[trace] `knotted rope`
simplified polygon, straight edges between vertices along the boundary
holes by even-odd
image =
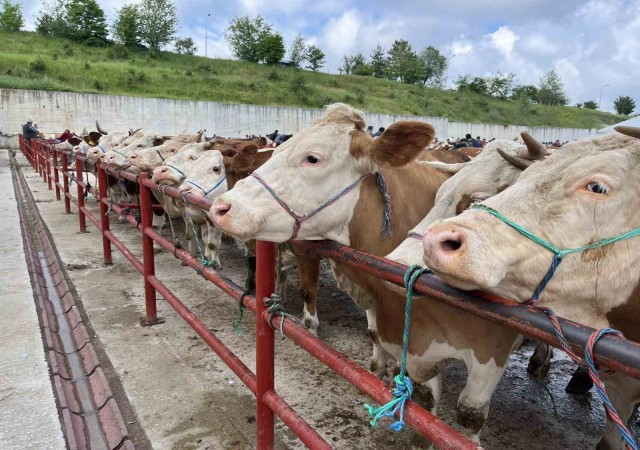
[[[271,296],[263,299],[264,304],[267,308],[269,314],[269,318],[268,322],[271,328],[275,329],[272,322],[274,316],[280,316],[281,318],[279,330],[284,339],[283,326],[284,322],[287,318],[299,325],[300,323],[298,318],[284,311],[284,310],[280,302],[281,298],[276,294],[272,294]]]
[[[528,303],[538,308],[547,314],[554,328],[554,332],[563,349],[574,362],[580,365],[586,364],[589,374],[604,405],[607,416],[615,423],[625,441],[627,448],[633,450],[638,450],[638,445],[617,412],[606,392],[605,386],[593,360],[593,350],[596,343],[601,337],[607,334],[611,334],[623,337],[620,331],[610,328],[599,329],[592,333],[585,348],[584,362],[577,354],[573,352],[562,330],[557,316],[552,309],[537,305],[541,294],[553,277],[564,256],[568,254],[581,252],[585,250],[599,247],[635,237],[640,235],[640,227],[620,235],[571,249],[560,250],[549,242],[535,235],[520,225],[512,221],[497,211],[482,204],[475,204],[471,208],[483,210],[497,218],[534,242],[552,252],[554,256],[550,267],[542,280],[537,287]]]
[[[376,427],[378,420],[384,417],[393,417],[398,413],[399,420],[391,424],[390,428],[397,432],[402,430],[405,426],[404,419],[404,411],[407,401],[411,398],[413,391],[413,383],[407,375],[406,365],[410,332],[410,325],[412,301],[414,293],[413,289],[416,281],[423,273],[431,273],[430,269],[421,267],[416,264],[408,268],[404,276],[404,283],[406,290],[405,319],[403,335],[403,342],[400,368],[400,372],[394,379],[395,386],[392,391],[395,398],[386,404],[376,408],[366,403],[365,406],[372,418],[370,422],[371,427]]]
[[[385,179],[382,172],[376,172],[376,184],[380,193],[383,198],[384,207],[383,220],[381,235],[382,240],[392,236],[392,209],[391,200],[390,196],[388,192],[388,187]]]

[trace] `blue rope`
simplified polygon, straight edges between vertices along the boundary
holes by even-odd
[[[199,189],[203,192],[205,197],[210,193],[214,191],[217,188],[227,179],[226,174],[224,177],[211,188],[208,190],[206,190],[196,183],[191,181],[185,181],[188,183],[194,186]]]
[[[413,383],[407,375],[406,367],[409,339],[412,299],[414,294],[413,290],[415,283],[420,276],[425,273],[432,273],[430,269],[421,267],[417,265],[413,265],[406,270],[404,277],[404,283],[406,290],[405,321],[403,335],[403,344],[401,357],[400,372],[394,379],[395,386],[392,391],[395,398],[386,404],[376,408],[366,403],[365,406],[372,418],[370,422],[371,427],[376,427],[378,420],[384,417],[393,417],[398,414],[399,420],[391,424],[390,428],[397,432],[402,430],[405,426],[404,419],[404,411],[407,400],[411,398],[413,391]]]
[[[376,183],[380,193],[382,195],[384,204],[384,212],[382,228],[381,232],[381,236],[382,240],[392,236],[392,209],[391,200],[390,196],[388,192],[388,187],[385,179],[382,172],[376,172]]]

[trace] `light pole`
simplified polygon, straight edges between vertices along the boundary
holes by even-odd
[[[208,58],[208,18],[209,18],[211,14],[209,12],[205,20],[205,57]]]
[[[445,90],[447,89],[448,85],[448,84],[449,64],[450,60],[458,55],[455,54],[447,58],[447,65],[445,81]]]
[[[604,84],[606,85],[602,85],[600,89],[600,93],[598,105],[598,109],[600,110],[602,94],[604,86],[605,87],[610,86],[610,84]]]

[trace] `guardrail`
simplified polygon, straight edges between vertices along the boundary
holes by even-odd
[[[275,244],[258,241],[257,246],[256,296],[247,295],[242,288],[221,274],[201,265],[199,261],[182,248],[178,248],[151,227],[151,190],[160,190],[146,174],[136,175],[98,165],[98,196],[100,203],[100,220],[84,206],[84,194],[87,184],[82,178],[86,157],[60,152],[61,168],[50,145],[39,141],[29,143],[20,136],[20,148],[37,172],[49,183],[52,169],[57,198],[61,198],[57,189],[62,189],[65,201],[65,212],[70,213],[69,201],[78,207],[80,231],[86,231],[86,218],[102,232],[104,263],[111,264],[111,245],[115,246],[144,277],[146,314],[144,324],[157,324],[156,292],[160,293],[167,301],[255,394],[257,399],[257,446],[261,449],[273,448],[274,436],[274,412],[309,448],[329,448],[329,444],[314,430],[276,393],[274,385],[274,342],[273,327],[282,329],[285,335],[339,375],[378,403],[385,404],[393,398],[390,388],[370,373],[298,325],[279,316],[271,318],[262,300],[268,298],[274,293],[275,267]],[[257,315],[256,326],[257,363],[255,375],[155,276],[153,245],[154,241],[192,268],[235,300],[242,303]],[[464,293],[448,286],[433,275],[422,275],[415,284],[415,291],[519,331],[556,347],[561,347],[546,314],[534,308],[503,299],[496,299],[481,293]],[[125,213],[125,207],[109,202],[105,186],[107,175],[137,183],[140,190],[140,222],[130,214],[125,215],[127,222],[142,232],[143,260],[137,259],[109,229],[108,207],[118,214]],[[329,241],[295,242],[291,245],[298,253],[333,259],[401,286],[406,266]],[[442,449],[470,449],[478,446],[410,400],[405,411],[405,422]],[[614,336],[605,336],[597,344],[594,355],[597,365],[640,379],[640,344]],[[560,324],[572,349],[582,352],[593,329],[561,318]],[[161,193],[207,210],[212,202],[200,197],[181,193],[178,189],[163,186]],[[76,199],[69,193],[69,159],[75,159]],[[58,181],[58,173],[63,175],[63,184]]]

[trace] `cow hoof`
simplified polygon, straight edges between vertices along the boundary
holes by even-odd
[[[435,405],[435,400],[431,388],[427,385],[419,384],[414,381],[414,399],[426,409],[434,413]]]
[[[530,360],[527,368],[527,372],[531,375],[537,380],[541,380],[545,379],[550,369],[551,365],[550,363],[540,363],[533,360]]]
[[[386,374],[386,367],[380,363],[381,362],[376,359],[372,359],[371,363],[370,364],[370,372],[376,376],[377,378],[382,379]]]
[[[312,319],[310,318],[305,318],[303,324],[304,328],[307,329],[308,332],[317,337],[318,335],[318,330],[316,325]]]
[[[582,367],[578,367],[567,385],[565,391],[570,394],[579,395],[587,394],[593,386],[593,382],[589,376],[587,370]]]
[[[126,218],[123,216],[119,216],[117,220],[118,223],[121,224],[125,224],[126,222]]]
[[[155,243],[153,245],[153,250],[154,254],[157,254],[161,252],[162,251],[162,247],[159,244]]]
[[[478,408],[470,407],[460,403],[457,408],[457,421],[461,426],[465,428],[466,433],[474,442],[478,442],[479,438],[479,434],[486,420],[487,414],[484,408]]]

